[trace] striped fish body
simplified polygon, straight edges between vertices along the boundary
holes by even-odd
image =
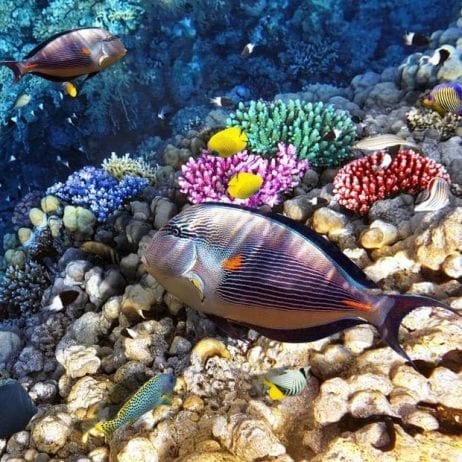
[[[414,208],[414,212],[426,212],[439,210],[447,206],[450,202],[450,189],[449,182],[443,178],[435,177],[429,183],[426,189],[417,196]]]
[[[23,75],[30,73],[54,81],[65,81],[85,75],[94,75],[122,58],[125,54],[126,50],[121,41],[104,29],[93,27],[70,30],[56,34],[36,47],[21,61],[2,61],[0,64],[8,66],[15,73],[15,81],[19,80]]]
[[[337,247],[306,227],[279,215],[268,215],[246,208],[229,204],[206,203],[192,206],[175,217],[155,234],[144,256],[145,267],[166,289],[192,308],[213,316],[225,328],[231,322],[247,326],[272,339],[291,342],[302,342],[315,340],[360,323],[369,322],[377,327],[385,341],[398,352],[407,358],[398,341],[399,324],[404,316],[418,306],[446,306],[429,298],[399,295],[384,295]]]
[[[136,420],[144,414],[149,411],[160,405],[170,403],[166,396],[172,393],[174,387],[177,379],[171,374],[159,374],[146,382],[128,400],[119,411],[114,419],[97,424],[96,428],[109,436],[118,428],[124,424],[132,422]]]
[[[418,145],[412,142],[406,140],[396,135],[392,134],[378,134],[380,135],[375,135],[364,138],[354,143],[352,147],[355,149],[367,151],[378,151],[401,146],[407,146],[412,147],[416,149],[420,149]]]
[[[462,115],[462,85],[457,82],[445,82],[434,87],[429,95],[423,99],[423,103],[424,105],[433,109],[442,115],[443,115],[449,112],[454,113],[458,115]]]
[[[264,380],[269,386],[269,394],[272,399],[281,399],[285,396],[294,396],[299,394],[307,387],[307,378],[308,368],[301,368],[297,369],[287,369],[282,372],[270,371],[266,374]],[[271,389],[271,385],[275,386],[280,392],[280,394],[276,393]]]

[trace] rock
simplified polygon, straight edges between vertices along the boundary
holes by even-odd
[[[363,373],[365,374],[353,375],[348,378],[347,382],[349,386],[350,393],[354,393],[360,391],[371,391],[373,390],[378,391],[384,395],[388,395],[393,389],[393,385],[389,378],[383,375],[370,373]]]
[[[179,299],[169,292],[166,292],[163,298],[163,300],[168,309],[169,313],[174,316],[177,316],[180,311],[180,310],[184,308],[184,304]]]
[[[166,199],[162,199],[157,202],[155,209],[154,229],[158,229],[168,222],[178,211],[177,206],[173,203]]]
[[[397,227],[392,224],[379,220],[375,220],[362,234],[361,232],[360,241],[362,246],[367,249],[372,249],[379,248],[383,247],[387,245],[391,245],[395,243],[398,237],[398,231]]]
[[[27,346],[22,350],[14,367],[15,373],[20,377],[21,377],[31,372],[38,372],[43,371],[44,364],[44,360],[43,353],[32,346]]]
[[[75,339],[78,344],[86,346],[96,345],[98,342],[98,337],[100,333],[100,314],[93,312],[87,312],[73,322],[68,331],[71,336]]]
[[[94,406],[99,406],[103,403],[110,401],[110,392],[114,386],[108,379],[100,378],[97,379],[89,376],[84,376],[76,381],[72,386],[67,396],[67,411],[74,417],[81,420],[88,418],[87,414]]]
[[[349,349],[337,344],[329,345],[321,352],[312,352],[310,356],[310,362],[312,369],[316,376],[319,376],[323,378],[329,378],[337,375],[351,364],[352,358],[352,353]]]
[[[414,247],[415,260],[420,263],[423,267],[431,269],[435,271],[439,270],[448,256],[461,254],[462,250],[462,207],[458,207],[441,216],[436,215],[437,221],[432,223],[422,222],[422,225],[415,231],[416,237]]]
[[[316,422],[322,425],[326,425],[331,423],[338,422],[349,410],[348,401],[349,393],[349,386],[347,382],[340,378],[334,378],[326,381],[321,385],[319,394],[316,398],[313,405],[314,417]]]
[[[426,431],[433,431],[439,429],[439,423],[437,419],[430,413],[423,410],[416,409],[403,417],[403,421],[407,424],[410,424],[420,428]]]
[[[334,211],[326,207],[322,207],[314,212],[312,219],[312,225],[314,230],[319,233],[324,234],[330,234],[339,231],[346,227],[347,221],[345,215]]]
[[[420,265],[413,260],[409,258],[406,251],[401,251],[392,256],[379,258],[375,263],[362,269],[370,279],[375,282],[378,282],[399,273],[403,273],[407,276],[411,273],[418,273],[420,270]]]
[[[0,331],[0,369],[6,368],[6,364],[13,360],[15,356],[19,353],[22,345],[22,342],[20,338],[16,333],[9,331]]]
[[[140,201],[133,201],[131,202],[130,203],[130,208],[133,215],[133,219],[143,221],[148,221],[150,217],[150,211],[149,206],[146,202]]]
[[[139,257],[136,253],[130,253],[130,254],[122,258],[119,265],[121,273],[129,280],[135,279],[137,272],[139,264],[140,266],[141,261]]]
[[[268,458],[282,455],[286,452],[285,448],[274,434],[269,426],[263,421],[248,418],[245,414],[235,414],[230,417],[228,422],[226,418],[221,416],[215,419],[212,430],[214,436],[220,440],[231,453],[245,460],[268,459]]]
[[[85,279],[85,273],[93,266],[90,262],[86,260],[75,260],[68,263],[65,269],[65,277],[64,284],[68,286],[75,285],[84,281]]]
[[[399,417],[393,410],[386,397],[380,392],[376,390],[371,390],[369,391],[358,391],[351,396],[349,402],[349,410],[353,417],[366,418],[377,415],[386,415],[395,417]]]
[[[20,454],[28,448],[30,439],[28,431],[21,431],[16,433],[8,440],[7,447],[7,452],[10,454]]]
[[[177,335],[173,339],[170,347],[168,353],[171,355],[176,355],[183,356],[188,353],[191,349],[192,347],[191,342],[190,342],[186,339],[183,337]]]
[[[134,437],[125,442],[123,446],[118,450],[117,457],[117,462],[132,462],[136,460],[138,462],[156,462],[160,460],[156,449],[148,438],[140,437]]]
[[[387,429],[387,425],[383,422],[374,422],[363,427],[356,432],[355,435],[359,442],[363,442],[374,447],[378,449],[388,447],[391,442],[390,436]]]
[[[289,200],[284,201],[284,215],[285,215],[294,220],[305,222],[311,215],[314,211],[314,207],[311,203],[312,199],[305,195],[301,195]]]
[[[92,347],[87,347],[80,345],[73,345],[61,348],[59,343],[56,352],[56,358],[60,364],[64,366],[68,375],[73,378],[78,378],[87,375],[95,374],[99,369],[101,362],[100,358],[98,357],[96,348]]]
[[[85,288],[91,302],[100,307],[109,297],[116,295],[121,294],[125,288],[126,282],[119,270],[115,268],[110,268],[105,272],[99,267],[92,267],[85,275]]]
[[[140,284],[136,284],[132,285],[128,285],[125,289],[122,299],[121,306],[121,310],[129,320],[136,320],[144,317],[143,311],[150,311],[155,303],[156,305],[158,295],[154,289],[150,287],[144,287]]]
[[[203,400],[198,396],[193,394],[186,397],[183,403],[183,408],[194,412],[200,412],[205,408],[205,404]]]
[[[450,277],[455,279],[462,278],[462,254],[454,254],[448,256],[443,263],[442,268],[446,275]]]
[[[400,365],[392,372],[392,382],[395,387],[401,387],[407,390],[407,392],[415,397],[417,401],[423,401],[433,403],[435,402],[435,398],[430,386],[429,381],[412,367],[405,365]]]
[[[140,362],[147,365],[152,362],[152,357],[150,349],[151,343],[151,337],[148,335],[137,335],[136,338],[123,337],[124,352],[127,359],[135,361]]]
[[[352,351],[353,353],[358,354],[365,350],[373,345],[376,332],[372,326],[368,325],[361,325],[345,330],[343,335],[344,339],[344,343],[345,347]]]
[[[45,382],[38,382],[33,385],[30,390],[29,394],[33,401],[48,402],[52,401],[56,397],[58,393],[58,388],[56,380],[50,380]]]
[[[136,246],[144,236],[150,232],[152,228],[151,225],[144,221],[132,219],[126,227],[125,231],[128,242]]]
[[[455,373],[450,370],[443,367],[437,367],[433,372],[429,379],[431,388],[435,395],[438,402],[447,407],[455,409],[462,410],[462,377],[458,374]]]
[[[57,414],[49,415],[33,421],[31,434],[36,448],[41,451],[51,454],[55,454],[68,443],[68,437],[70,436],[72,429],[72,420],[70,416],[62,412],[58,412]]]
[[[198,451],[176,460],[176,462],[244,462],[243,459],[239,458],[228,453],[220,452],[212,451],[214,452],[204,452],[199,447]]]

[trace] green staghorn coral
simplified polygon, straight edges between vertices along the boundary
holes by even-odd
[[[111,175],[119,180],[121,180],[124,176],[129,175],[147,178],[152,185],[156,183],[157,166],[153,167],[140,158],[136,159],[131,158],[127,152],[123,157],[119,157],[113,152],[110,157],[103,160],[102,167]]]
[[[231,115],[227,122],[227,126],[240,126],[248,136],[248,145],[250,150],[266,155],[270,155],[277,151],[277,144],[281,141],[295,145],[297,149],[297,157],[307,160],[315,167],[338,166],[350,157],[351,146],[356,134],[356,129],[347,111],[336,110],[332,105],[325,105],[321,102],[315,103],[308,103],[297,100],[289,100],[287,104],[279,100],[270,103],[252,101],[247,105],[240,103],[236,112]]]

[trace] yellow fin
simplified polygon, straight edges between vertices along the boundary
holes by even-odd
[[[204,289],[205,289],[204,283],[200,277],[195,273],[191,271],[189,271],[181,275],[186,278],[187,278],[198,291],[199,293],[200,300],[203,301],[205,297],[204,293]]]
[[[248,172],[240,172],[235,175],[229,180],[228,185],[227,191],[230,196],[234,198],[242,199],[246,199],[250,197],[260,190],[263,183],[263,179],[260,175]]]
[[[282,400],[285,396],[285,394],[275,385],[267,379],[264,379],[263,384],[268,387],[268,396],[273,400]]]

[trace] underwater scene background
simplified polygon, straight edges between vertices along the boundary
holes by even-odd
[[[412,1],[280,0],[226,1],[178,0],[4,0],[0,4],[0,230],[4,246],[0,261],[0,404],[0,461],[321,461],[462,461],[462,1]]]

